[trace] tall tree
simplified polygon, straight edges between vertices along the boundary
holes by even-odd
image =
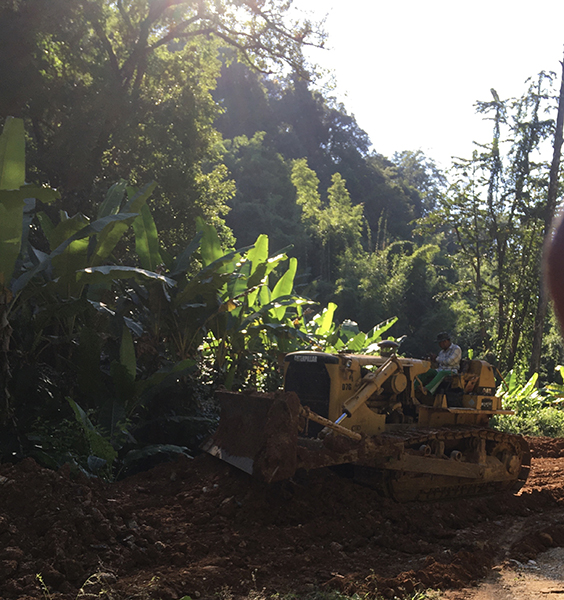
[[[561,155],[563,140],[564,116],[564,61],[561,61],[562,71],[556,123],[554,134],[553,153],[549,177],[549,182],[546,206],[544,212],[544,219],[543,236],[548,246],[550,243],[549,236],[554,219],[557,204]],[[539,371],[544,327],[548,306],[548,293],[544,276],[540,281],[534,327],[534,334],[529,371],[530,376]],[[557,308],[561,313],[561,307]]]
[[[250,69],[243,64],[230,61],[226,57],[214,96],[224,111],[215,123],[224,137],[232,138],[244,135],[251,139],[257,132],[264,131],[263,146],[287,160],[306,158],[309,166],[319,178],[321,187],[326,190],[331,184],[331,177],[338,171],[345,180],[352,204],[364,204],[364,213],[372,234],[371,238],[382,247],[391,240],[409,236],[413,228],[412,221],[423,214],[432,204],[442,185],[441,175],[433,162],[421,153],[399,153],[392,161],[376,153],[369,153],[370,141],[367,135],[357,124],[354,116],[348,114],[342,105],[311,88],[308,83],[293,76],[285,79],[275,79]],[[234,175],[238,189],[237,196],[232,203],[234,210],[243,198],[238,179],[240,175]]]
[[[296,188],[297,194],[296,203],[302,207],[302,219],[315,241],[321,244],[322,252],[316,252],[317,258],[318,274],[327,281],[334,281],[338,274],[339,258],[349,250],[358,252],[361,248],[361,242],[363,223],[363,209],[362,205],[353,206],[344,181],[339,173],[334,174],[332,178],[332,184],[327,191],[327,201],[322,201],[318,191],[319,181],[314,171],[309,168],[305,159],[299,159],[294,162],[292,173],[292,182]]]
[[[43,180],[47,180],[64,194],[66,210],[75,211],[90,204],[92,191],[119,175],[130,179],[151,177],[159,180],[162,193],[173,207],[164,206],[168,228],[179,225],[172,217],[179,214],[185,224],[198,214],[217,215],[230,192],[224,181],[226,174],[211,149],[217,138],[212,124],[217,112],[210,93],[218,73],[217,48],[220,44],[234,47],[239,55],[264,71],[284,64],[301,73],[307,71],[301,48],[306,44],[322,44],[324,33],[307,19],[297,23],[288,17],[291,2],[243,0],[239,2],[220,0],[118,0],[13,0],[5,2],[0,10],[0,41],[10,44],[10,52],[0,55],[0,74],[15,85],[0,88],[0,117],[15,113],[29,120],[33,144],[29,157]]]
[[[257,132],[250,139],[245,136],[238,136],[231,140],[225,140],[223,144],[225,151],[223,158],[225,164],[236,183],[236,192],[232,200],[228,203],[231,210],[226,217],[226,222],[233,232],[240,247],[253,243],[259,234],[265,234],[269,237],[272,250],[276,251],[289,246],[294,246],[289,252],[300,259],[306,255],[307,236],[300,218],[300,208],[296,205],[295,198],[296,193],[291,181],[291,163],[264,143],[265,132]]]
[[[447,180],[444,174],[437,166],[434,160],[426,156],[420,149],[416,151],[406,151],[396,152],[392,158],[392,162],[397,166],[397,181],[404,185],[417,199],[414,199],[414,204],[419,200],[421,204],[422,212],[427,213],[434,209],[445,190],[447,185]]]
[[[493,89],[491,101],[478,103],[478,110],[493,122],[492,142],[482,145],[470,160],[461,161],[456,165],[457,179],[439,206],[439,210],[426,219],[426,223],[434,223],[440,229],[453,232],[458,246],[455,256],[459,263],[468,267],[461,271],[462,283],[466,272],[472,282],[472,297],[479,317],[481,349],[495,352],[502,368],[509,369],[518,364],[522,366],[528,363],[533,328],[532,309],[538,294],[539,272],[543,222],[540,218],[546,207],[546,181],[547,165],[540,159],[540,150],[552,131],[553,121],[544,114],[553,109],[553,99],[550,92],[553,80],[552,74],[540,73],[530,84],[523,97],[512,100],[501,100]],[[461,285],[458,292],[470,291],[467,286]]]

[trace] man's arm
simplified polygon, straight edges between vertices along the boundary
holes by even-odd
[[[448,349],[442,351],[437,358],[439,364],[439,368],[452,369],[458,369],[460,362],[462,353],[460,347],[452,343]]]

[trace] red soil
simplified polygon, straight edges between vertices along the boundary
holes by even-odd
[[[426,588],[455,589],[469,586],[489,573],[492,567],[510,558],[524,563],[551,547],[564,546],[564,440],[529,439],[533,453],[531,476],[518,495],[504,493],[493,496],[400,505],[327,470],[312,471],[306,483],[290,481],[266,485],[207,455],[165,464],[112,485],[89,479],[73,480],[67,471],[55,472],[42,468],[29,459],[15,465],[0,465],[0,597],[4,599],[39,599],[66,600],[95,597],[100,600],[204,598],[292,592],[304,595],[319,589],[392,597]]]

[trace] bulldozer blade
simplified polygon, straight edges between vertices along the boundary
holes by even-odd
[[[242,470],[267,482],[272,482],[292,477],[296,471],[300,404],[298,397],[294,392],[256,393],[238,393],[221,391],[216,393],[221,409],[218,429],[202,447],[205,451]]]

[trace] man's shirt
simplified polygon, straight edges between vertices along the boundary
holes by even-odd
[[[461,348],[452,342],[451,345],[446,349],[441,350],[437,356],[436,360],[438,365],[438,370],[448,370],[454,372],[459,370],[462,353]]]

